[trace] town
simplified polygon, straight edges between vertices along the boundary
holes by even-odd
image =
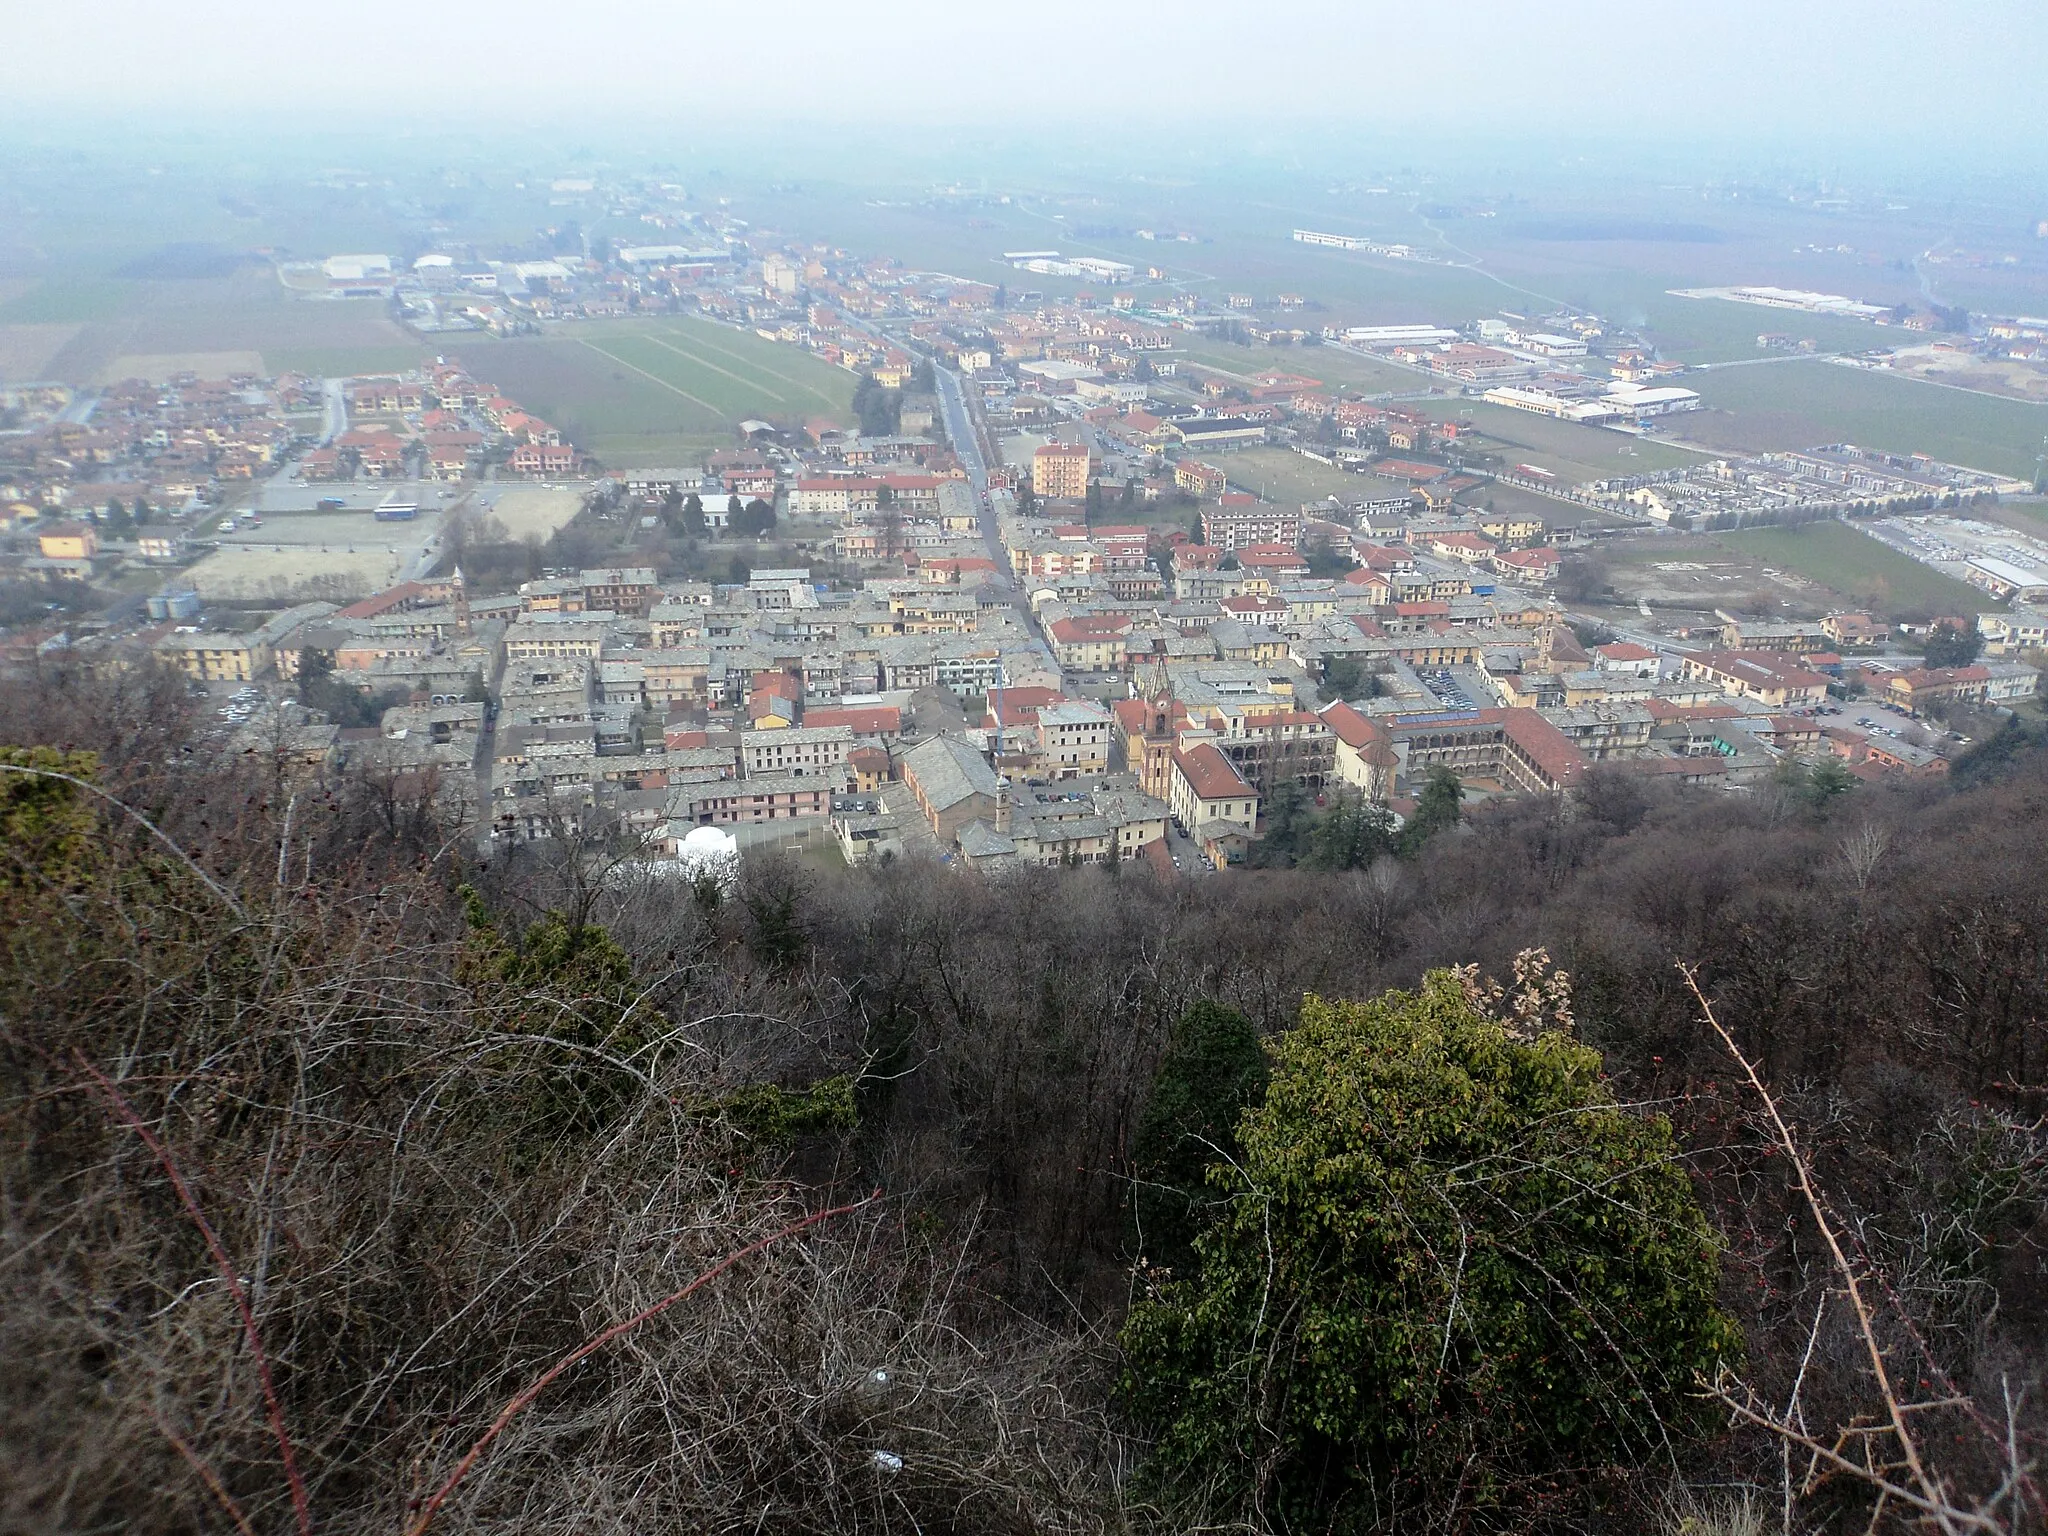
[[[0,191],[0,1333],[0,1535],[726,1536],[2044,1536],[2048,1531],[2048,687],[2048,7],[2018,2],[1174,6],[363,6],[321,14],[117,3],[7,16]]]
[[[377,255],[279,269],[308,302],[392,302],[427,344],[466,327],[510,331],[683,310],[857,377],[849,413],[743,419],[695,464],[609,468],[556,426],[453,359],[385,375],[135,379],[92,392],[48,384],[10,390],[0,465],[16,576],[73,595],[114,578],[128,597],[103,613],[53,611],[10,629],[5,658],[119,668],[153,655],[216,699],[221,731],[314,772],[349,763],[399,778],[471,824],[483,846],[603,830],[659,861],[770,845],[849,862],[924,857],[969,868],[1142,862],[1167,875],[1296,862],[1316,821],[1362,806],[1397,831],[1439,780],[1467,799],[1566,794],[1595,770],[1741,793],[1810,773],[1940,775],[1977,730],[2038,698],[2048,544],[1944,514],[2033,489],[2025,481],[1843,445],[1572,482],[1503,451],[1460,398],[1652,444],[1660,419],[1700,403],[1639,338],[1585,313],[1318,330],[1298,325],[1306,299],[1136,297],[1133,266],[1046,250],[1001,253],[1007,271],[1099,283],[1064,299],[789,243],[753,252],[747,229],[683,215],[657,198],[644,217],[676,241],[510,264],[429,252],[403,270]],[[1984,607],[1896,623],[1847,607],[1794,618],[1722,605],[1591,605],[1572,571],[1593,553],[1706,529],[1841,519],[1984,591]],[[1212,339],[1251,328],[1258,343],[1296,342],[1294,368],[1223,365]]]

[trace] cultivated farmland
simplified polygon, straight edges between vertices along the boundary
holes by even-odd
[[[1826,521],[1786,528],[1761,528],[1710,535],[1712,541],[1770,567],[1817,583],[1851,600],[1867,604],[1886,615],[1972,614],[1993,605],[1983,592],[1905,556],[1844,522]]]
[[[1739,453],[1791,450],[1844,441],[1892,452],[1928,454],[1936,459],[2030,479],[2048,429],[2048,407],[1817,361],[1792,361],[1707,371],[1685,379],[1711,409],[1672,418],[1672,430],[1717,451]]]

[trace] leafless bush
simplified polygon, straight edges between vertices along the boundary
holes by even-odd
[[[2021,1419],[2023,1393],[2002,1377],[1998,1399],[1984,1405],[1952,1380],[1941,1357],[1929,1347],[1915,1316],[1830,1204],[1776,1097],[1715,1011],[1689,967],[1684,977],[1706,1023],[1727,1048],[1754,1094],[1824,1250],[1826,1274],[1794,1380],[1782,1406],[1754,1383],[1729,1370],[1709,1387],[1736,1424],[1765,1432],[1780,1448],[1784,1525],[1790,1529],[1794,1507],[1832,1483],[1845,1483],[1870,1495],[1869,1529],[1877,1530],[1891,1514],[1952,1536],[1978,1531],[1994,1536],[2034,1529],[2045,1508],[2034,1471],[2043,1448]],[[1831,1427],[1811,1420],[1802,1398],[1824,1342],[1823,1324],[1831,1301],[1847,1312],[1870,1408]],[[1848,1363],[1819,1360],[1822,1369]]]
[[[433,867],[356,892],[245,878],[236,892],[148,838],[107,837],[69,889],[26,883],[8,890],[0,1016],[9,1358],[25,1364],[0,1383],[0,1528],[403,1530],[465,1530],[1091,1530],[1111,1516],[1117,1451],[1100,1402],[1100,1340],[1091,1328],[1055,1332],[1003,1308],[977,1275],[975,1234],[920,1215],[913,1191],[796,1232],[856,1171],[786,1177],[805,1145],[739,1109],[755,1059],[820,1060],[831,1031],[772,1011],[802,993],[717,966],[659,965],[616,989],[569,950],[511,970],[463,926]],[[797,1050],[715,1050],[742,1018],[761,1034],[793,1033]],[[508,1403],[522,1405],[442,1503],[428,1504]],[[606,1334],[710,1271],[712,1280],[623,1334]]]

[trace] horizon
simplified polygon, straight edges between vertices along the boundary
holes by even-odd
[[[594,137],[675,132],[767,144],[810,127],[867,128],[916,152],[922,139],[1031,138],[1035,115],[1060,115],[1072,136],[1227,129],[1238,154],[1247,128],[1285,154],[1346,153],[1348,140],[1381,136],[1421,157],[1580,145],[1596,158],[1726,153],[1799,160],[1962,159],[1996,146],[2009,165],[2048,128],[2048,104],[2025,74],[1985,62],[2048,55],[2048,11],[2013,0],[1994,0],[1961,13],[1921,0],[1872,7],[1831,0],[1786,11],[1755,0],[1644,21],[1614,0],[1543,11],[1491,0],[1436,11],[1291,0],[1245,37],[1231,34],[1234,9],[1208,3],[1184,8],[1163,28],[1136,7],[1042,6],[1031,25],[918,0],[855,16],[800,0],[773,32],[748,19],[639,8],[570,30],[528,0],[487,7],[468,0],[421,14],[371,0],[330,31],[279,31],[269,11],[243,0],[180,11],[112,0],[89,31],[55,11],[19,17],[9,31],[18,82],[9,113],[32,139],[150,119],[160,131],[236,132],[241,114],[291,107],[283,140],[379,114],[372,134],[523,130]],[[940,80],[938,97],[907,111],[888,85],[892,69]],[[1115,69],[1115,48],[1129,38],[1135,67]]]

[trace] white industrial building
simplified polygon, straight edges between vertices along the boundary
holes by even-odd
[[[1459,333],[1452,329],[1424,324],[1351,327],[1344,332],[1345,342],[1368,347],[1390,347],[1400,345],[1434,345],[1458,341]]]

